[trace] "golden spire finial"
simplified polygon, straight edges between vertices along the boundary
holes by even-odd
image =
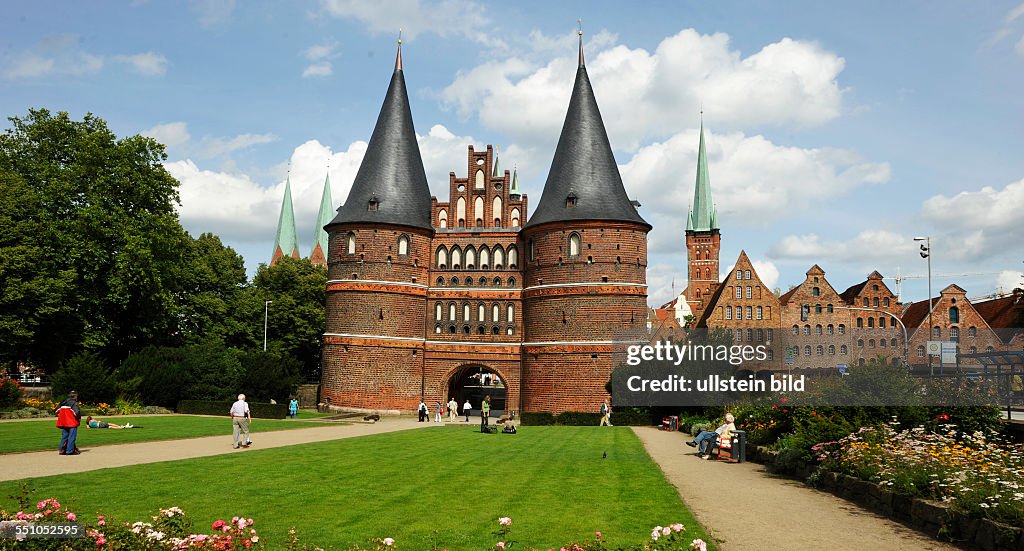
[[[577,19],[578,26],[579,48],[579,65],[583,67],[584,63],[583,47],[582,38],[583,34],[582,27],[582,18]]]

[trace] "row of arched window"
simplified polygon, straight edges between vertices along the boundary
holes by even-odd
[[[745,286],[745,298],[750,299],[755,298],[760,299],[762,295],[761,286]],[[730,288],[730,293],[734,293],[735,299],[740,299],[744,298],[744,287],[738,285],[733,288]]]
[[[487,328],[483,325],[478,325],[476,331],[477,335],[483,335],[487,334]],[[473,334],[470,325],[462,325],[462,334],[467,335]],[[492,326],[490,331],[492,335],[499,335],[502,329],[498,326]],[[439,323],[435,325],[435,333],[440,334],[444,333],[444,328],[442,324]],[[506,335],[514,335],[514,325],[508,325],[505,330]],[[456,325],[450,324],[448,327],[448,334],[456,334],[457,330]]]
[[[492,249],[483,244],[478,249],[470,244],[464,248],[454,245],[450,249],[442,245],[435,250],[435,267],[439,269],[467,270],[476,269],[486,270],[491,269],[499,270],[504,268],[507,260],[508,269],[516,269],[518,265],[518,248],[514,245],[509,245],[507,249],[495,244]]]
[[[869,339],[867,342],[867,348],[876,348],[876,343],[875,339]],[[887,343],[886,339],[879,339],[877,345],[881,348],[887,348]],[[858,339],[857,343],[859,348],[865,348],[865,339]],[[890,342],[892,347],[898,347],[898,342],[896,338],[892,338]]]
[[[408,234],[402,234],[398,236],[396,245],[397,251],[399,256],[407,256],[409,253],[409,244],[410,242]],[[352,255],[356,254],[357,244],[356,234],[353,232],[348,232],[346,236],[346,255]]]
[[[467,204],[466,198],[460,196],[456,202],[455,213],[455,228],[465,228],[467,219]],[[484,227],[485,213],[483,197],[477,196],[474,202],[473,217],[477,227]],[[493,227],[502,227],[502,200],[501,196],[495,196],[492,202]],[[510,227],[519,227],[521,220],[521,210],[517,207],[513,207],[509,213]],[[438,213],[437,227],[444,228],[449,228],[449,217],[447,209],[440,209]]]
[[[748,280],[752,279],[752,275],[751,270],[736,270],[735,275],[735,280]]]
[[[448,285],[453,287],[461,285],[469,287],[473,286],[484,287],[488,286],[488,278],[482,276],[477,280],[470,276],[462,280],[457,277],[453,277],[448,281]],[[503,283],[501,276],[495,276],[491,282],[493,287],[501,287]],[[446,281],[444,277],[439,276],[435,281],[436,287],[441,287],[446,285]],[[507,287],[515,287],[516,281],[515,277],[510,277],[507,281]]]
[[[744,342],[744,335],[745,333],[747,342],[773,342],[774,332],[772,328],[763,329],[759,328],[757,329],[749,328],[745,329],[739,328],[734,330],[730,328],[726,330],[729,337],[735,340],[735,342]],[[769,355],[772,353],[769,349]]]
[[[960,328],[956,326],[949,327],[949,340],[958,340],[960,337]],[[932,334],[935,339],[940,339],[942,336],[942,328],[939,326],[934,326],[932,332]],[[967,335],[969,338],[973,338],[977,337],[977,328],[973,326],[968,328]]]
[[[818,356],[825,356],[826,348],[822,345],[818,345],[814,350]],[[803,354],[806,356],[812,356],[812,349],[809,345],[803,347]],[[839,346],[839,354],[844,355],[848,354],[848,348],[846,344]],[[835,355],[837,350],[835,345],[829,345],[827,348],[828,355]],[[801,350],[799,346],[792,348],[796,356],[800,356]]]
[[[879,307],[881,306],[886,307],[890,307],[890,298],[886,297],[882,298],[880,302],[879,297],[874,297],[870,299],[867,297],[863,297],[863,306],[868,307],[868,306]]]
[[[822,335],[823,331],[830,335],[835,334],[837,328],[833,324],[829,324],[826,326],[819,324],[814,327],[815,335]],[[798,325],[794,324],[792,327],[792,334],[795,336],[800,334],[802,328]],[[811,335],[811,327],[808,323],[803,326],[803,335]],[[838,334],[845,334],[846,330],[845,324],[838,324]]]
[[[747,320],[755,319],[760,320],[764,319],[764,308],[761,306],[756,306],[756,308],[749,306],[744,307],[736,306],[735,309],[735,319],[749,319]],[[734,319],[734,310],[732,306],[726,306],[724,312],[724,319],[729,320]]]
[[[887,324],[887,317],[879,317],[877,323],[877,327],[882,328],[886,328]],[[866,328],[875,328],[875,318],[870,318],[866,318]],[[865,318],[858,317],[856,323],[858,328],[865,328]],[[895,322],[892,322],[891,325],[895,326]]]
[[[502,307],[497,303],[492,303],[489,309],[483,302],[478,303],[475,310],[469,302],[463,302],[460,310],[455,302],[449,302],[446,309],[442,302],[436,302],[434,308],[434,321],[454,321],[501,322]],[[515,304],[507,303],[504,310],[506,322],[514,323]],[[475,312],[476,318],[472,318]],[[490,318],[486,317],[489,312]],[[461,317],[457,316],[461,312]]]

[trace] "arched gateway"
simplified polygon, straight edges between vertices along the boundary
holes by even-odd
[[[497,372],[483,365],[477,364],[469,364],[458,367],[452,374],[447,385],[448,397],[454,397],[461,409],[466,400],[470,401],[474,412],[478,414],[483,400],[486,395],[491,397],[491,416],[497,418],[504,414],[506,409],[516,409],[513,404],[507,407],[508,389],[506,383]]]

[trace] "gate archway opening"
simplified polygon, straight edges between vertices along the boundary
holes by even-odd
[[[505,414],[507,397],[507,384],[496,371],[479,364],[464,365],[456,370],[449,380],[448,389],[448,397],[454,397],[461,409],[466,400],[470,401],[474,414],[479,415],[482,402],[485,396],[490,396],[491,410],[490,416],[493,420]]]

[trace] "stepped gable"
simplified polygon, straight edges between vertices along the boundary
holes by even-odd
[[[581,38],[579,65],[567,113],[540,201],[525,229],[552,222],[587,220],[631,222],[652,228],[640,215],[626,193],[610,144],[583,59]]]
[[[402,67],[401,46],[399,45],[395,68],[386,96],[365,154],[346,201],[329,225],[348,223],[373,223],[406,226],[431,230],[431,196],[417,141]]]

